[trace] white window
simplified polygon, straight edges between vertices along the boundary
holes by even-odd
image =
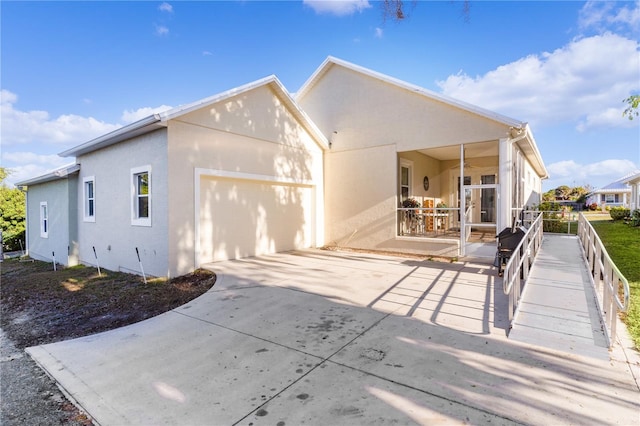
[[[400,159],[400,201],[401,203],[412,196],[412,169],[413,163],[408,160]]]
[[[605,197],[605,202],[608,203],[619,203],[618,194],[606,194]]]
[[[48,207],[47,202],[41,202],[40,205],[40,236],[43,238],[48,238],[49,223],[48,222]]]
[[[94,176],[93,176],[83,178],[83,184],[84,192],[83,196],[84,202],[84,222],[95,222],[95,180]]]
[[[151,226],[151,166],[144,166],[131,169],[132,181],[132,225],[141,226]]]

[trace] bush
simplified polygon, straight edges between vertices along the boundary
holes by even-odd
[[[620,207],[612,207],[609,212],[610,212],[610,215],[613,220],[622,220],[630,217],[630,211],[628,208]]]
[[[586,206],[590,211],[594,211],[598,210],[598,204],[594,202]]]
[[[630,225],[636,227],[640,226],[640,209],[636,209],[631,213],[630,220]]]

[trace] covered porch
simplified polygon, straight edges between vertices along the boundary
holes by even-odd
[[[420,149],[397,153],[398,169],[398,201],[396,215],[396,238],[412,243],[425,242],[457,246],[459,256],[466,256],[474,244],[490,245],[495,250],[496,241],[495,236],[504,228],[511,225],[520,210],[539,202],[540,178],[526,159],[525,151],[518,145],[520,133],[514,132],[513,138]],[[519,131],[526,135],[526,128]]]

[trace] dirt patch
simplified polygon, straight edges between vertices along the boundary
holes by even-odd
[[[109,330],[144,320],[180,306],[203,294],[215,284],[216,276],[211,271],[202,270],[170,280],[152,279],[145,284],[143,278],[135,275],[105,271],[99,276],[96,269],[84,267],[59,268],[55,273],[49,263],[10,259],[0,263],[1,276],[0,299],[0,355],[2,408],[0,422],[4,425],[43,424],[90,425],[91,421],[65,398],[48,377],[22,350],[27,347],[75,338]]]
[[[170,280],[152,279],[145,284],[141,276],[103,270],[100,277],[96,269],[85,267],[59,268],[55,273],[48,263],[14,260],[5,260],[1,265],[2,290],[0,294],[1,312],[0,326],[19,349],[88,335],[135,323],[173,309],[186,303],[205,292],[214,285],[216,277],[212,272],[203,270]]]

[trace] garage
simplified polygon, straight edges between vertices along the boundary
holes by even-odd
[[[315,218],[313,212],[315,191],[313,185],[287,182],[266,177],[242,178],[201,175],[199,181],[199,212],[197,220],[199,239],[199,259],[201,263],[240,258],[311,247],[315,243],[314,226]]]

